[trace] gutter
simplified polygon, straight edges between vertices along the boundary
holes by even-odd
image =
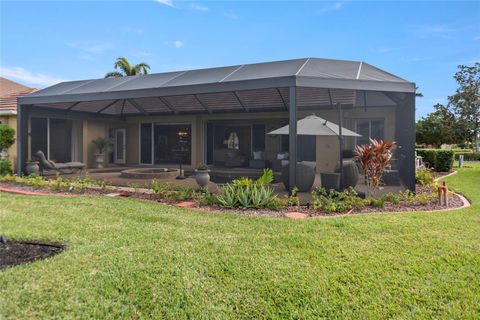
[[[6,116],[17,115],[17,111],[15,110],[0,110],[0,116]]]

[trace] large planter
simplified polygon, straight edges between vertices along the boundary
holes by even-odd
[[[96,158],[97,168],[103,168],[104,166],[104,158],[105,160],[104,154],[96,154],[95,156]]]
[[[205,170],[196,169],[195,172],[196,173],[195,178],[198,185],[202,188],[206,187],[208,184],[210,180],[210,176],[209,174],[210,170],[209,169]]]
[[[39,169],[39,162],[37,161],[28,161],[26,164],[26,170],[29,175],[32,174],[40,175],[39,174],[40,170]]]
[[[314,184],[315,176],[315,169],[316,168],[304,163],[297,163],[296,168],[296,186],[300,192],[309,192]],[[284,186],[285,186],[286,190],[291,190],[289,175],[289,164],[285,163],[282,167],[282,178]]]

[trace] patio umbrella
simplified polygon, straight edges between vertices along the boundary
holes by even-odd
[[[343,155],[342,151],[343,145],[343,137],[348,136],[357,137],[362,136],[350,130],[312,114],[302,119],[297,122],[297,135],[326,136],[336,136],[339,138],[340,150],[340,186],[343,187]],[[285,126],[275,130],[268,133],[270,135],[289,135],[289,125]],[[340,122],[341,120],[341,116],[339,116]],[[340,111],[340,105],[339,107],[339,113]]]
[[[329,136],[339,136],[340,126],[336,124],[326,120],[313,114],[302,119],[297,122],[297,135]],[[285,126],[275,130],[268,133],[270,135],[289,135],[289,125]],[[356,133],[343,127],[341,129],[341,136],[350,136],[358,137],[362,136]]]

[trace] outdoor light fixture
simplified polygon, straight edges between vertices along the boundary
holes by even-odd
[[[181,180],[186,179],[186,178],[183,173],[182,165],[184,156],[187,151],[186,144],[187,142],[183,139],[187,137],[188,137],[189,133],[187,130],[181,130],[176,133],[176,134],[179,140],[177,146],[176,150],[179,160],[179,170],[180,170],[179,174],[176,178],[176,179]]]

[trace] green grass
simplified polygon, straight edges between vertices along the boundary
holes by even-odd
[[[29,197],[0,194],[0,230],[12,239],[39,239],[64,242],[69,248],[57,257],[0,271],[0,318],[155,318],[159,319],[206,318],[392,318],[405,319],[418,318],[471,319],[480,317],[480,168],[460,170],[459,174],[448,178],[448,185],[461,191],[473,201],[473,207],[458,211],[430,213],[375,214],[327,219],[292,220],[203,213],[136,200],[100,197],[59,198],[55,197]]]

